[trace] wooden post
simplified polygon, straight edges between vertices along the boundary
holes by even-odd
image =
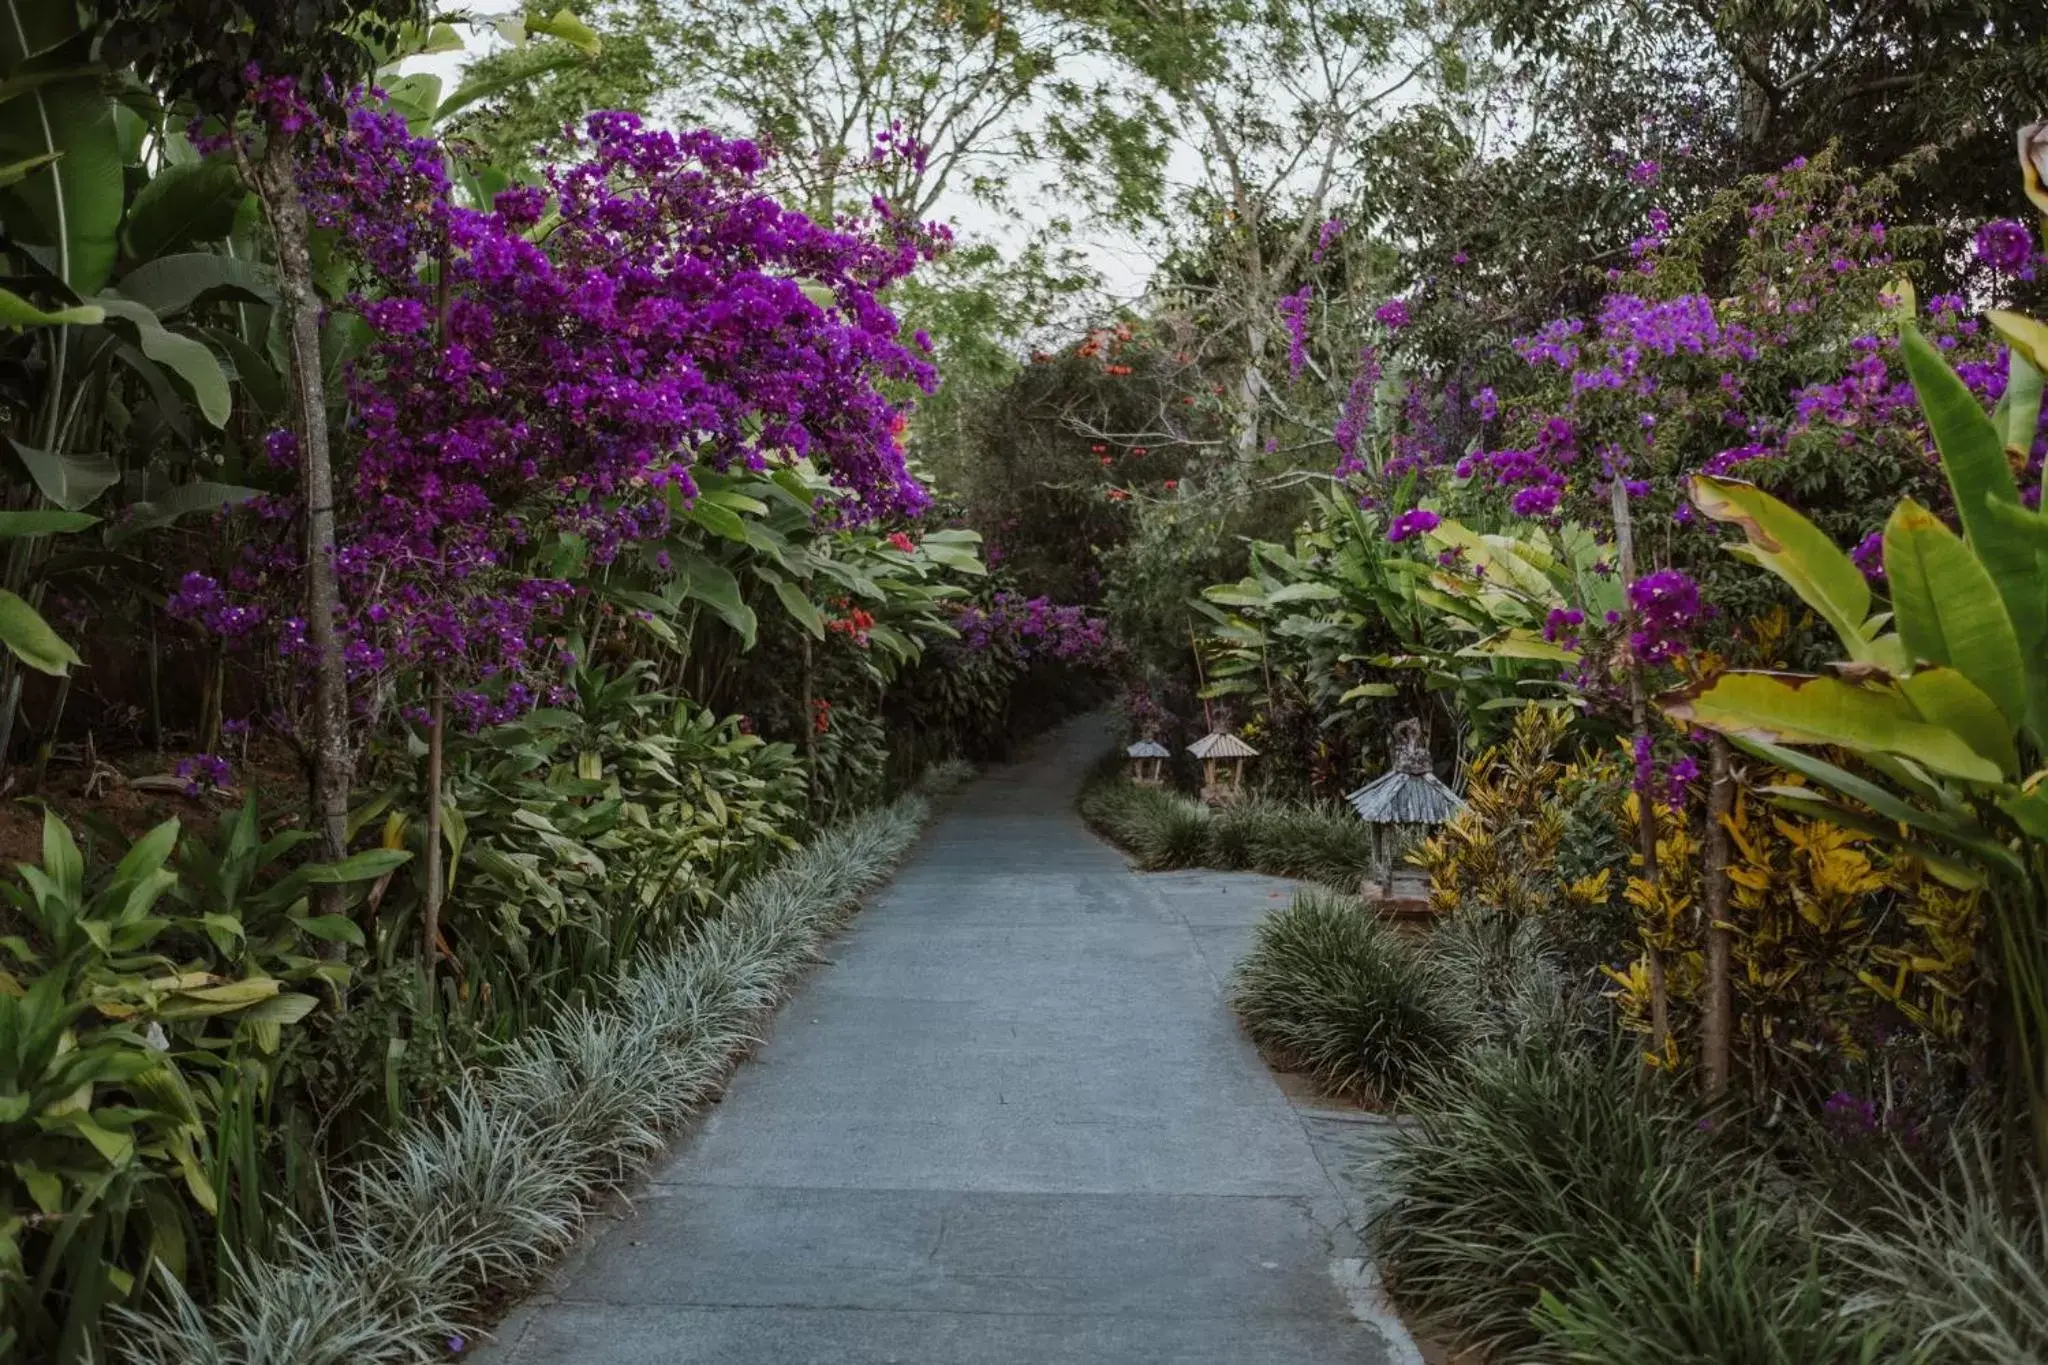
[[[1736,788],[1730,745],[1718,734],[1711,739],[1707,837],[1703,872],[1705,924],[1705,973],[1701,1049],[1707,1097],[1718,1098],[1726,1091],[1730,1077],[1733,1012],[1731,972],[1732,932],[1727,923],[1731,890],[1727,871],[1732,837],[1724,823],[1732,813]]]
[[[1624,586],[1623,612],[1625,625],[1632,628],[1637,617],[1625,590],[1636,578],[1631,516],[1624,479],[1617,470],[1611,476],[1611,503],[1615,527],[1620,571]],[[1651,998],[1652,1051],[1661,1058],[1667,1052],[1670,1036],[1668,989],[1666,972],[1660,949],[1646,938],[1644,942]],[[1646,790],[1638,793],[1639,828],[1638,839],[1645,883],[1654,890],[1660,886],[1654,801],[1652,794]],[[1640,663],[1631,658],[1628,670],[1632,731],[1638,747],[1647,743],[1649,735],[1647,702]]]
[[[428,1005],[432,1009],[445,878],[442,869],[443,781],[445,690],[439,668],[434,669],[429,680],[432,695],[429,724],[426,785],[428,790],[421,947]]]

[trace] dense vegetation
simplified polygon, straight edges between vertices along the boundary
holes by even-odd
[[[1227,726],[1257,745],[1253,801],[1215,812],[1172,791],[1098,784],[1088,814],[1151,866],[1255,867],[1333,886],[1270,923],[1235,995],[1253,1032],[1334,1090],[1414,1112],[1385,1244],[1406,1301],[1500,1347],[1579,1358],[2026,1360],[2044,1353],[2039,1176],[2048,1152],[2048,551],[2041,508],[2048,37],[2029,3],[1296,0],[1191,6],[1149,0],[603,1],[588,8],[439,16],[417,1],[15,0],[0,31],[1,406],[0,839],[15,862],[0,928],[0,1350],[35,1360],[417,1360],[454,1349],[711,1088],[748,1025],[915,828],[917,784],[947,758],[986,759],[1119,684],[1131,729],[1172,745]],[[1440,922],[1418,941],[1365,921],[1351,900],[1373,844],[1336,798],[1382,768],[1409,718],[1467,808],[1416,851]]]

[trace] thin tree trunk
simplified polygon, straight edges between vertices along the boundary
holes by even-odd
[[[1646,936],[1644,942],[1651,997],[1652,1052],[1660,1058],[1666,1055],[1671,1035],[1667,975],[1660,948]],[[1625,482],[1617,472],[1611,480],[1611,497],[1620,570],[1625,588],[1637,578],[1631,518]],[[1644,882],[1654,891],[1660,886],[1655,803],[1652,793],[1646,789],[1638,793],[1638,838]],[[1649,736],[1647,699],[1640,664],[1631,659],[1628,669],[1632,732],[1638,747],[1647,744]],[[1624,620],[1632,628],[1636,615],[1624,596]]]
[[[817,797],[818,763],[817,729],[815,712],[813,673],[813,657],[810,637],[806,634],[801,637],[802,652],[800,728],[803,735],[806,764],[806,810],[814,809]]]
[[[1733,1006],[1731,974],[1732,931],[1728,926],[1730,885],[1727,873],[1732,839],[1724,822],[1732,813],[1736,788],[1730,745],[1717,734],[1710,742],[1710,776],[1703,884],[1705,915],[1705,975],[1701,1048],[1707,1096],[1718,1100],[1726,1091],[1730,1077]]]
[[[353,762],[349,731],[346,672],[337,620],[340,604],[335,561],[335,497],[319,331],[319,301],[313,284],[308,221],[296,179],[292,139],[272,127],[260,167],[251,168],[238,146],[237,153],[261,197],[272,231],[277,258],[277,282],[290,363],[292,427],[298,443],[299,489],[305,517],[305,614],[314,667],[310,794],[315,826],[326,860],[346,857],[348,804]],[[315,887],[323,914],[338,911],[341,887]]]
[[[442,848],[445,711],[445,686],[437,668],[430,678],[431,695],[426,780],[428,797],[425,839],[421,952],[429,1009],[434,998],[434,983],[439,951],[440,919],[445,883]]]

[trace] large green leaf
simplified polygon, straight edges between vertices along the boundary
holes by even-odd
[[[201,340],[165,328],[153,310],[134,300],[113,295],[101,295],[92,300],[108,312],[108,327],[135,342],[145,356],[176,373],[189,386],[201,414],[216,429],[224,426],[233,406],[227,378],[217,357]]]
[[[578,65],[586,60],[588,55],[564,43],[540,55],[501,65],[494,73],[469,75],[440,104],[434,115],[436,122],[448,120],[478,102],[490,99],[510,88],[520,85],[542,74]]]
[[[257,489],[202,480],[173,486],[157,496],[133,504],[127,517],[109,531],[109,544],[118,544],[144,531],[171,524],[183,517],[194,513],[211,512],[243,502],[256,495]]]
[[[1899,682],[1899,688],[1926,722],[1957,734],[1978,754],[1995,763],[2007,778],[2018,776],[2019,758],[2011,721],[1989,695],[1957,669],[1942,667],[1921,668]]]
[[[232,365],[234,379],[241,383],[261,414],[266,417],[282,413],[287,397],[284,381],[275,364],[236,333],[224,329],[208,328],[202,334],[226,355]]]
[[[25,664],[47,674],[60,676],[82,661],[73,649],[59,637],[29,603],[13,592],[0,588],[0,641]]]
[[[248,193],[237,168],[229,161],[218,157],[196,162],[165,166],[138,191],[129,207],[120,233],[128,258],[149,262],[190,245],[224,240],[233,228],[239,207]]]
[[[526,33],[549,36],[559,39],[587,57],[596,57],[601,51],[602,45],[598,33],[565,6],[549,17],[535,12],[524,17],[524,26]]]
[[[52,326],[66,324],[96,324],[103,320],[104,312],[96,306],[75,306],[49,310],[42,309],[9,290],[0,289],[0,325],[15,329],[37,326]]]
[[[772,579],[772,586],[785,609],[792,617],[815,637],[821,639],[825,638],[825,624],[822,612],[799,587],[777,576]]]
[[[19,441],[11,441],[10,446],[45,499],[59,508],[71,511],[83,509],[120,480],[119,467],[109,455],[92,452],[52,452],[33,447]]]
[[[1692,502],[1708,517],[1739,527],[1746,536],[1746,545],[1730,547],[1731,551],[1780,577],[1835,630],[1850,658],[1863,659],[1868,649],[1866,622],[1872,602],[1868,582],[1852,560],[1808,519],[1772,495],[1745,481],[1696,474],[1691,481]]]
[[[1787,772],[1796,773],[1865,806],[1885,818],[1942,839],[2010,872],[2021,870],[2012,853],[1971,818],[1930,810],[1899,797],[1879,784],[1806,752],[1751,738],[1732,736],[1734,744]]]
[[[124,206],[122,161],[114,105],[105,95],[97,77],[87,76],[39,86],[0,106],[0,163],[51,157],[46,164],[0,192],[17,211],[7,213],[9,237],[47,251],[47,268],[78,295],[95,293],[108,279],[117,255],[116,237]],[[18,15],[34,8],[57,10],[57,4],[31,5],[25,0],[10,0],[9,9]]]
[[[1783,744],[1818,744],[1908,757],[1939,774],[1979,783],[1998,784],[2004,775],[1998,763],[1979,754],[1959,733],[1925,721],[1914,704],[1896,684],[1861,684],[1833,677],[1732,670],[1702,687],[1684,689],[1660,699],[1664,710],[1676,720],[1736,736]]]
[[[755,613],[744,602],[738,580],[730,570],[700,554],[681,561],[676,570],[677,579],[687,598],[704,603],[722,620],[742,637],[744,648],[751,649],[756,641],[758,623]]]
[[[1934,515],[1908,498],[1898,503],[1883,532],[1884,568],[1891,591],[1897,629],[1914,658],[1955,668],[1996,702],[2011,726],[2026,718],[2025,669],[2013,624],[1988,572],[1966,544]]]
[[[1910,325],[1902,329],[1902,353],[1923,411],[1932,429],[1967,542],[1989,575],[2004,602],[2027,667],[2027,714],[2034,735],[2048,737],[2048,600],[2040,558],[2029,534],[1992,511],[1993,505],[2019,507],[2018,489],[2000,432],[1943,356]]]
[[[226,297],[263,306],[275,306],[277,298],[270,271],[258,263],[216,253],[189,252],[160,257],[143,263],[120,278],[115,292],[147,307],[161,320],[170,318],[207,298]]]
[[[96,524],[99,518],[87,513],[55,509],[39,509],[22,511],[0,511],[0,539],[55,534],[75,533]]]

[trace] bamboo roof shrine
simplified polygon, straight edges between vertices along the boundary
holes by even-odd
[[[1393,764],[1388,772],[1345,797],[1361,819],[1374,827],[1374,869],[1366,890],[1367,898],[1407,906],[1411,901],[1427,905],[1427,888],[1414,870],[1398,865],[1407,848],[1431,829],[1452,819],[1464,807],[1463,799],[1433,774],[1426,745],[1422,742],[1420,722],[1411,718],[1396,726]]]

